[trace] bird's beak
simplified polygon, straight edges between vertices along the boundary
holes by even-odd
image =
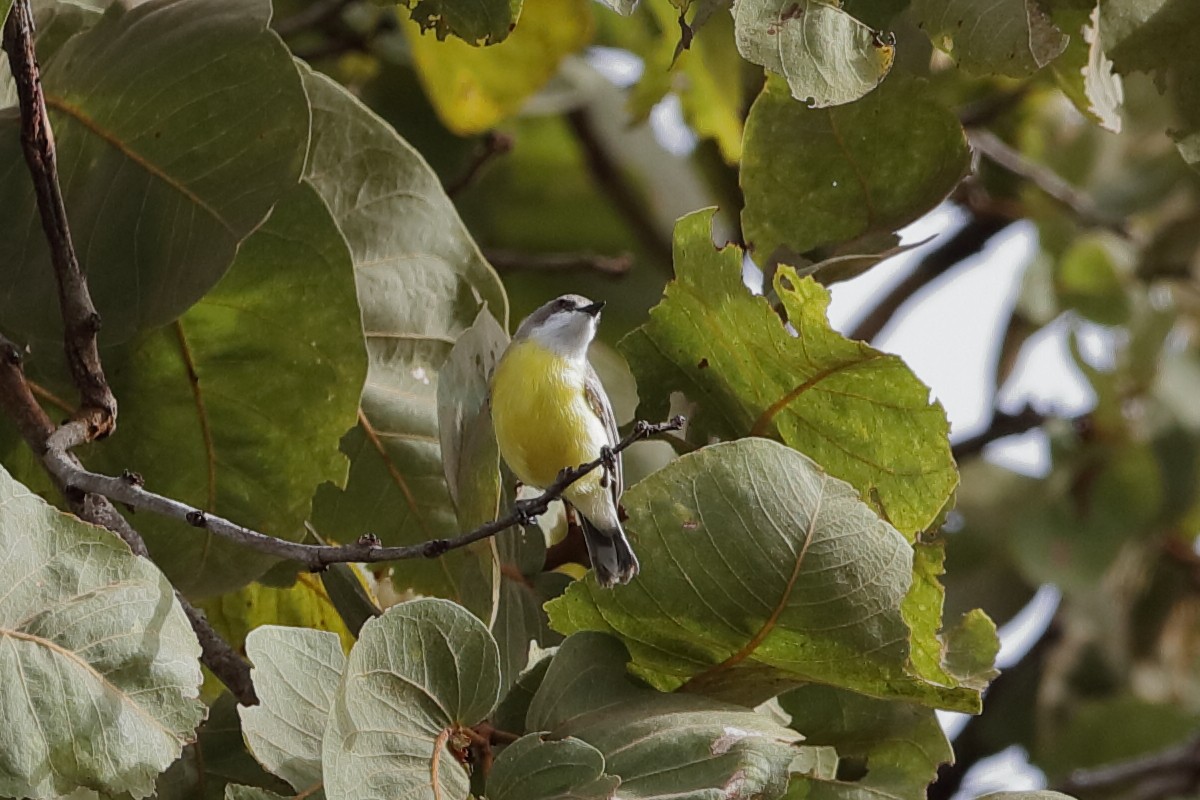
[[[577,310],[580,312],[586,313],[592,316],[598,316],[605,305],[605,301],[598,301],[578,308]]]

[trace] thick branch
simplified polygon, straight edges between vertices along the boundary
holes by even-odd
[[[1087,195],[1069,183],[1048,167],[1031,161],[987,129],[973,129],[970,134],[970,140],[975,149],[999,166],[1028,181],[1072,212],[1080,221],[1089,226],[1105,228],[1125,237],[1129,233],[1123,222],[1105,215]]]
[[[541,496],[517,502],[506,515],[454,538],[433,540],[416,545],[383,547],[373,534],[365,534],[355,543],[340,546],[303,544],[274,538],[167,497],[145,490],[137,479],[101,475],[82,468],[68,450],[77,440],[70,428],[65,427],[54,434],[47,443],[43,462],[57,481],[69,491],[95,493],[138,509],[180,520],[257,551],[298,562],[313,570],[320,570],[333,563],[355,562],[366,563],[421,558],[432,558],[492,536],[511,527],[529,522],[541,514],[571,485],[605,463],[602,457],[564,472]],[[612,448],[612,453],[619,453],[637,441],[682,427],[684,418],[678,417],[663,423],[653,424],[638,422],[631,433]]]
[[[33,20],[29,0],[15,0],[5,27],[3,39],[19,98],[22,146],[33,182],[43,229],[48,242],[57,283],[59,301],[65,330],[64,343],[69,368],[81,395],[81,407],[75,418],[84,425],[89,440],[106,436],[116,428],[117,404],[101,366],[97,342],[100,320],[75,253],[58,178],[54,139],[42,91],[32,36]]]
[[[597,272],[603,275],[616,277],[624,275],[631,269],[633,261],[632,256],[627,253],[616,256],[608,256],[590,253],[525,253],[506,250],[498,250],[488,249],[483,254],[496,270],[506,272],[527,270],[534,271],[567,271],[576,270]]]
[[[600,140],[587,111],[583,109],[576,109],[566,114],[566,119],[580,146],[588,169],[597,186],[606,194],[647,253],[658,262],[670,268],[672,261],[672,248],[670,240],[662,235],[654,223],[652,214],[648,205],[629,182]]]
[[[1118,789],[1124,789],[1128,796],[1144,800],[1156,800],[1163,797],[1188,795],[1200,786],[1200,738],[1193,738],[1187,742],[1125,761],[1094,768],[1077,770],[1053,789],[1058,791],[1082,796],[1101,793],[1107,795]]]
[[[86,431],[80,423],[73,422],[56,431],[54,425],[38,403],[23,373],[21,350],[14,344],[0,335],[0,409],[15,422],[22,437],[34,453],[43,456],[43,464],[49,456],[49,448],[52,441],[69,442],[86,439]],[[202,646],[202,661],[233,693],[244,706],[258,703],[249,675],[249,666],[211,627],[201,613],[195,609],[180,595],[176,594]],[[149,557],[143,539],[107,498],[97,494],[83,493],[56,479],[56,484],[77,516],[84,520],[104,527],[119,535],[136,555]],[[61,452],[56,457],[71,470],[85,471],[73,454]]]
[[[977,435],[963,440],[954,445],[952,449],[955,459],[960,462],[965,459],[980,454],[987,444],[1012,435],[1023,433],[1039,426],[1045,422],[1046,416],[1026,405],[1014,415],[997,409],[994,413],[991,422],[986,430]]]
[[[912,272],[881,299],[871,311],[848,335],[851,339],[870,341],[884,328],[901,306],[922,288],[964,260],[980,252],[993,237],[1013,222],[1006,216],[989,213],[978,213],[950,237],[928,252]]]

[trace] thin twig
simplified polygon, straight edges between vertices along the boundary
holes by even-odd
[[[970,131],[970,140],[975,149],[999,166],[1028,181],[1072,212],[1080,221],[1089,226],[1105,228],[1123,236],[1129,236],[1125,223],[1103,213],[1089,197],[1046,166],[1031,161],[990,131],[979,128]]]
[[[614,257],[589,253],[528,253],[505,250],[488,249],[483,253],[493,267],[502,272],[529,270],[544,271],[569,271],[574,270],[591,271],[610,276],[623,276],[629,272],[633,264],[632,254],[624,253]]]
[[[583,109],[574,109],[566,115],[567,121],[581,148],[587,168],[598,187],[606,194],[640,243],[650,256],[669,271],[672,263],[672,246],[668,237],[664,236],[654,223],[654,218],[648,205],[624,176],[621,169],[608,152],[597,133],[587,111]]]
[[[868,314],[848,335],[850,339],[870,341],[879,334],[903,304],[921,289],[966,259],[980,252],[991,239],[1013,222],[1009,217],[988,213],[979,213],[972,216],[965,225],[948,238],[927,252],[915,269],[909,275],[886,294]]]
[[[74,441],[86,438],[86,430],[78,423],[69,423],[57,432],[53,423],[39,404],[26,379],[22,367],[22,350],[12,342],[0,335],[0,409],[15,422],[22,437],[35,454],[41,455],[45,465],[50,442],[56,438]],[[202,647],[201,661],[227,686],[243,705],[254,705],[257,701],[249,675],[249,665],[208,625],[207,620],[180,595],[175,593],[189,619]],[[100,495],[72,490],[68,485],[56,479],[56,484],[75,514],[85,521],[107,528],[122,538],[136,556],[149,557],[143,538],[118,511],[108,499]],[[58,458],[70,469],[83,471],[83,467],[72,453],[58,453]]]
[[[70,491],[94,493],[129,506],[179,520],[260,552],[298,562],[312,570],[320,570],[332,564],[351,562],[365,563],[435,557],[489,537],[516,525],[527,524],[540,515],[575,482],[605,463],[602,457],[563,472],[541,496],[517,502],[506,515],[454,538],[433,540],[414,545],[383,547],[373,534],[365,534],[350,545],[314,545],[287,541],[266,535],[173,499],[145,490],[139,481],[124,477],[107,476],[85,470],[70,453],[70,448],[79,443],[80,431],[66,425],[47,439],[43,463],[59,483]],[[612,448],[612,453],[619,453],[637,441],[682,428],[684,418],[676,417],[666,422],[655,424],[638,422],[631,433]]]
[[[15,0],[5,27],[3,41],[19,97],[22,146],[35,191],[43,229],[47,240],[54,269],[65,332],[64,345],[67,361],[74,381],[80,391],[81,407],[75,416],[85,427],[89,441],[106,436],[116,429],[117,404],[100,363],[97,336],[100,326],[100,317],[93,303],[73,245],[58,177],[54,138],[47,113],[32,36],[33,18],[29,0]]]
[[[324,23],[340,13],[346,7],[355,0],[317,0],[298,13],[277,21],[273,21],[272,27],[282,37],[286,38],[297,34],[309,28],[319,27]]]
[[[484,169],[488,165],[498,157],[509,153],[513,149],[514,141],[513,136],[497,131],[490,131],[485,134],[467,167],[459,177],[445,186],[445,191],[449,197],[454,198],[478,180]]]
[[[952,446],[952,451],[955,459],[960,462],[967,458],[977,455],[990,443],[1012,435],[1020,434],[1042,425],[1046,420],[1046,416],[1026,405],[1014,415],[996,409],[987,429],[976,435],[960,441]]]

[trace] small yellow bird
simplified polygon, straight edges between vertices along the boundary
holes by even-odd
[[[597,459],[605,447],[613,447],[619,439],[612,407],[599,379],[587,359],[588,348],[595,335],[604,302],[592,302],[578,295],[564,295],[543,305],[522,322],[496,368],[491,380],[490,403],[495,432],[502,457],[522,483],[542,489],[553,484],[561,471]],[[616,453],[612,470],[594,470],[570,486],[562,495],[578,513],[591,560],[599,585],[607,587],[627,582],[638,572],[639,564],[624,533],[617,509],[623,488],[620,455]]]

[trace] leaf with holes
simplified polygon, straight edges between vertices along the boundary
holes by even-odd
[[[914,0],[911,13],[936,46],[951,54],[961,67],[975,74],[999,74],[1014,77],[1028,76],[1051,62],[1063,52],[1067,45],[1068,37],[1056,27],[1039,0]]]
[[[354,424],[365,364],[352,267],[346,245],[321,201],[310,187],[301,183],[280,201],[270,219],[242,246],[234,266],[218,286],[174,324],[143,335],[104,357],[115,393],[122,399],[119,432],[84,454],[88,466],[115,474],[127,468],[146,475],[151,489],[277,537],[292,540],[302,538],[314,490],[324,481],[344,481],[348,463],[338,448],[339,437]],[[179,589],[195,597],[231,591],[262,575],[275,560],[183,523],[150,515],[137,521],[154,559]]]
[[[618,640],[598,633],[582,633],[569,637],[554,656],[529,708],[526,723],[529,730],[547,732],[554,738],[574,737],[594,747],[603,757],[603,772],[620,778],[619,795],[623,800],[702,800],[715,797],[776,797],[785,789],[789,766],[798,751],[795,743],[802,737],[765,715],[744,707],[693,694],[658,692],[635,683],[626,672],[627,651]]]
[[[953,113],[941,105],[925,81],[898,74],[862,100],[837,108],[811,109],[793,101],[779,79],[770,79],[753,105],[748,118],[741,180],[747,201],[742,216],[747,241],[765,265],[776,258],[869,235],[887,234],[937,207],[968,169],[969,151],[963,130]]]
[[[366,623],[348,659],[334,702],[323,742],[323,769],[327,794],[345,800],[403,796],[423,800],[463,800],[468,794],[468,773],[459,758],[470,742],[468,729],[489,714],[497,700],[500,676],[496,644],[482,623],[459,605],[443,600],[423,599],[392,606],[380,617]]]
[[[268,0],[155,0],[131,7],[115,2],[93,26],[63,43],[44,64],[42,81],[57,148],[58,166],[75,246],[103,321],[102,341],[112,344],[174,320],[216,284],[233,262],[239,244],[263,221],[276,201],[299,181],[309,130],[308,103],[287,49],[267,25],[272,10]],[[0,117],[0,240],[0,262],[9,266],[0,293],[0,316],[9,330],[30,339],[61,340],[59,317],[45,311],[57,305],[56,283],[19,139],[17,114]]]
[[[126,544],[111,533],[54,510],[0,469],[0,573],[7,577],[0,598],[0,696],[0,796],[49,798],[68,793],[82,785],[141,798],[153,793],[155,778],[178,757],[205,714],[197,695],[201,681],[199,645],[167,579],[148,561],[132,554]]]
[[[426,161],[388,126],[336,82],[305,70],[305,82],[313,108],[313,145],[308,167],[309,177],[331,210],[349,244],[353,259],[369,358],[368,378],[362,395],[359,425],[343,439],[342,449],[351,459],[350,477],[344,490],[324,485],[314,499],[313,523],[324,536],[350,542],[368,530],[388,544],[414,543],[453,535],[459,531],[454,505],[444,477],[439,441],[437,391],[438,373],[458,337],[471,326],[484,302],[503,328],[507,321],[507,300],[500,281],[480,253]],[[482,579],[480,561],[464,553],[449,558],[398,562],[394,575],[398,587],[464,600],[466,586]]]
[[[862,497],[908,537],[930,525],[948,502],[958,479],[947,436],[948,426],[941,404],[930,403],[928,390],[899,358],[847,339],[831,329],[827,320],[828,291],[810,278],[800,279],[789,266],[778,269],[774,287],[797,334],[793,335],[764,298],[752,295],[742,282],[742,254],[734,245],[715,251],[710,234],[711,212],[697,212],[679,221],[675,236],[675,280],[666,287],[663,301],[650,312],[650,321],[627,336],[620,344],[637,379],[642,404],[638,416],[653,420],[667,415],[671,392],[680,391],[697,406],[688,428],[691,440],[701,445],[711,437],[770,436],[808,454],[832,475],[850,482]]]
[[[503,750],[487,776],[487,800],[608,800],[614,796],[621,779],[604,774],[605,761],[602,754],[593,747],[577,739],[548,740],[538,733],[521,737]]]
[[[713,445],[683,457],[634,486],[622,499],[629,514],[627,528],[643,567],[638,579],[626,586],[604,591],[593,582],[577,582],[548,606],[552,626],[564,634],[594,629],[617,634],[631,651],[635,671],[659,689],[700,692],[754,705],[800,683],[820,683],[882,698],[903,699],[943,708],[978,712],[981,688],[975,672],[959,681],[957,669],[936,659],[931,665],[924,654],[967,645],[968,638],[939,641],[941,602],[925,586],[925,570],[915,584],[913,550],[904,537],[862,503],[853,487],[828,475],[808,458],[780,444],[762,438]],[[916,584],[919,608],[905,605]],[[970,641],[976,650],[995,638]]]
[[[493,45],[504,40],[514,28],[522,9],[522,0],[479,0],[469,3],[458,2],[454,0],[400,0],[401,4],[409,8],[413,21],[423,29],[435,31],[438,40],[445,40],[449,33],[475,46]]]
[[[744,58],[786,79],[792,97],[817,108],[852,102],[873,90],[890,71],[894,57],[894,46],[878,33],[835,5],[817,0],[736,0],[733,7],[737,48]]]
[[[808,686],[790,691],[779,698],[779,704],[792,718],[790,726],[805,735],[806,744],[834,747],[841,762],[856,764],[861,777],[854,779],[843,777],[835,780],[813,775],[794,775],[786,798],[817,800],[864,800],[869,797],[884,800],[906,800],[925,796],[927,786],[936,779],[939,765],[953,762],[953,752],[933,710],[902,702],[878,700],[854,693],[822,686]]]
[[[261,764],[271,772],[288,781],[296,791],[303,792],[322,782],[321,751],[322,741],[334,695],[337,691],[346,660],[338,637],[331,633],[302,628],[265,626],[256,629],[246,639],[246,653],[253,663],[252,678],[260,701],[259,705],[239,708],[247,745]]]

